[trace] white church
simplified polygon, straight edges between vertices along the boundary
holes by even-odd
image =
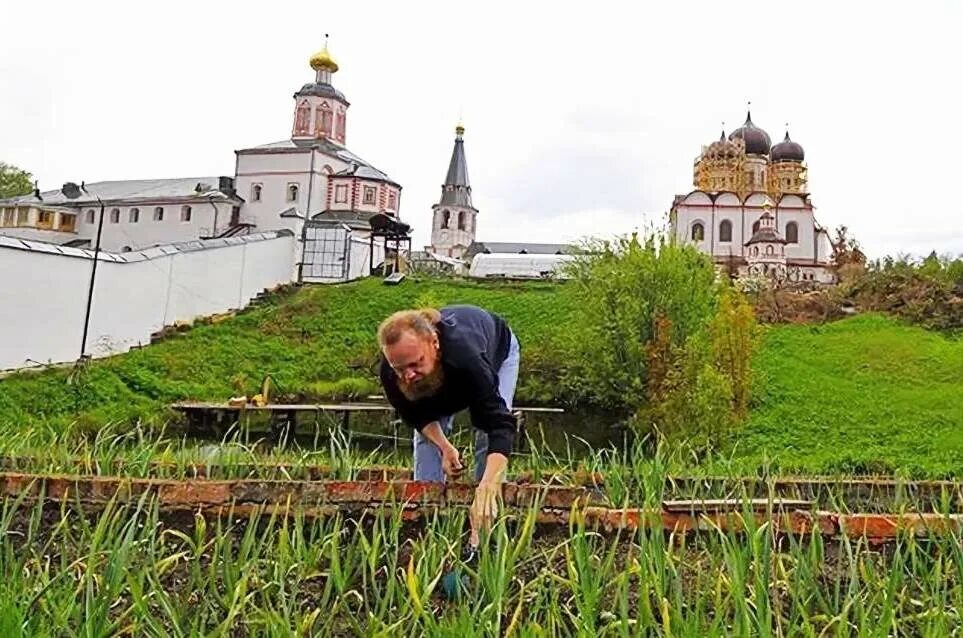
[[[82,249],[93,248],[104,209],[100,246],[103,251],[123,254],[169,244],[238,237],[269,231],[289,231],[296,238],[290,259],[293,276],[316,281],[339,281],[368,274],[368,268],[384,259],[384,245],[369,240],[369,219],[378,213],[397,220],[402,187],[382,171],[346,148],[348,101],[333,85],[332,76],[340,68],[325,46],[308,60],[315,76],[295,93],[290,136],[282,140],[236,151],[235,176],[211,176],[84,183],[68,188],[0,200],[0,235]],[[74,198],[64,194],[74,189]]]
[[[833,283],[835,278],[831,267],[832,247],[827,230],[817,223],[808,188],[808,171],[803,147],[791,139],[787,130],[783,141],[773,145],[767,132],[752,122],[748,112],[745,123],[727,136],[724,130],[718,140],[704,147],[694,162],[693,190],[686,194],[676,196],[670,211],[670,230],[678,241],[693,243],[734,276],[752,274],[762,275],[779,281]]]

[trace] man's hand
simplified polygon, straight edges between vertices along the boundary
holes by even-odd
[[[422,429],[421,434],[434,444],[441,453],[443,470],[446,476],[452,478],[459,476],[463,468],[458,450],[453,446],[447,438],[438,422],[433,422]]]
[[[477,546],[479,542],[479,534],[482,529],[489,530],[498,514],[498,501],[501,496],[501,483],[497,481],[483,481],[476,488],[475,497],[470,509],[471,531],[470,541],[473,546]]]
[[[452,445],[446,441],[447,445],[441,448],[442,456],[442,464],[445,475],[449,478],[455,478],[461,475],[463,468],[460,459],[459,451]]]

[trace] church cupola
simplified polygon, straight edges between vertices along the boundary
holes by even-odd
[[[340,68],[328,50],[326,34],[324,47],[310,57],[309,63],[315,74],[314,82],[307,83],[294,95],[295,103],[295,112],[292,139],[298,141],[317,140],[321,139],[331,141],[343,146],[346,139],[346,111],[350,105],[343,94],[332,85],[332,76]]]
[[[778,195],[789,193],[796,194],[805,194],[808,190],[807,170],[805,164],[805,153],[802,145],[790,139],[787,123],[785,137],[783,141],[772,146],[770,156],[771,161],[768,176],[769,183],[768,192]]]
[[[803,147],[790,139],[787,126],[784,140],[771,148],[771,160],[775,162],[778,161],[790,161],[801,162],[805,160],[805,155]]]
[[[741,138],[745,144],[745,152],[750,155],[768,155],[770,151],[771,143],[770,137],[766,131],[756,126],[751,119],[751,112],[747,110],[747,115],[746,120],[742,126],[734,131],[728,136],[730,140]]]
[[[433,218],[430,251],[438,254],[460,258],[475,239],[477,209],[473,207],[464,146],[464,126],[459,123],[455,130],[456,135],[453,149],[439,203],[433,206]]]

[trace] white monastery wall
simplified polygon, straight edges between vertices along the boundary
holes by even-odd
[[[262,233],[247,236],[163,246],[133,253],[102,253],[98,264],[86,351],[97,358],[125,351],[136,345],[149,343],[151,334],[168,325],[246,306],[261,290],[291,281],[291,257],[295,238],[289,234]],[[73,361],[79,358],[93,252],[0,237],[0,272],[8,273],[0,290],[0,369],[20,368],[41,363]]]

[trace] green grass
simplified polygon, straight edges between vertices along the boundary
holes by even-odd
[[[0,636],[460,636],[603,636],[914,636],[959,636],[963,604],[963,540],[959,533],[921,538],[904,537],[883,551],[860,538],[784,537],[769,524],[757,525],[749,515],[744,535],[713,527],[692,538],[664,534],[661,527],[604,535],[573,518],[566,530],[536,526],[534,508],[503,514],[472,564],[462,562],[466,520],[463,508],[441,508],[418,525],[404,522],[402,505],[389,505],[361,517],[346,514],[311,520],[295,510],[289,518],[253,513],[249,517],[164,513],[151,500],[101,509],[36,505],[8,497],[0,501]],[[461,578],[461,593],[453,599],[443,593],[443,575],[453,568]]]
[[[371,280],[342,286],[306,288],[277,297],[224,323],[198,326],[161,344],[94,363],[72,384],[65,370],[18,374],[0,381],[0,430],[6,436],[15,431],[31,431],[31,446],[42,448],[45,430],[60,435],[66,430],[97,431],[107,423],[162,423],[171,417],[164,406],[180,399],[227,400],[238,384],[246,394],[256,393],[264,376],[272,375],[278,392],[299,394],[306,400],[361,397],[380,390],[372,371],[378,356],[373,334],[380,320],[394,310],[413,306],[471,302],[505,315],[523,344],[523,364],[517,396],[518,403],[553,403],[557,400],[552,371],[560,364],[554,344],[576,315],[573,299],[563,284],[469,283],[409,280],[396,288]],[[754,364],[754,392],[750,417],[731,445],[699,468],[758,473],[763,466],[782,473],[898,473],[919,478],[963,475],[963,341],[879,315],[866,315],[824,325],[767,327]]]
[[[39,423],[60,429],[76,421],[94,431],[105,422],[141,418],[151,420],[168,418],[163,406],[180,399],[225,400],[237,393],[236,386],[249,396],[257,392],[265,375],[273,377],[276,392],[301,394],[304,399],[349,398],[380,392],[374,372],[378,352],[373,335],[380,321],[395,310],[413,306],[472,302],[498,312],[508,320],[527,352],[546,347],[563,326],[572,308],[560,286],[549,284],[475,284],[409,280],[403,286],[389,287],[374,279],[343,286],[309,287],[275,298],[271,303],[244,312],[232,320],[214,325],[202,325],[149,348],[93,363],[78,383],[68,385],[65,370],[19,374],[0,381],[0,424],[34,425]],[[552,387],[540,387],[539,375],[523,375],[517,394],[522,402],[552,402]]]
[[[894,319],[875,314],[860,316],[825,325],[768,327],[754,365],[754,405],[747,424],[728,455],[748,470],[759,467],[768,456],[775,471],[817,473],[900,473],[916,476],[958,476],[963,474],[963,340],[904,324]]]

